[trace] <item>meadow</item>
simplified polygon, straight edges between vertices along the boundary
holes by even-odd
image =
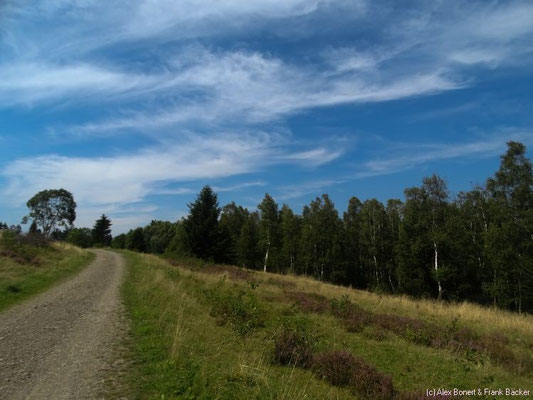
[[[372,399],[424,399],[427,388],[468,389],[500,388],[533,389],[533,317],[466,303],[452,304],[430,300],[413,300],[407,297],[383,295],[323,283],[309,278],[252,271],[230,266],[171,262],[155,256],[121,251],[127,260],[128,272],[123,291],[127,311],[132,321],[132,368],[130,383],[137,399],[340,399],[349,398]],[[475,398],[496,398],[489,395]]]

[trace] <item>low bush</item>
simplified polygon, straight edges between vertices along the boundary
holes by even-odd
[[[273,359],[274,363],[306,368],[310,367],[312,363],[314,343],[306,328],[302,326],[284,326],[280,332],[276,335],[274,345],[274,355]]]
[[[323,352],[317,355],[313,358],[313,364],[312,369],[318,377],[327,381],[331,384],[337,386],[348,386],[352,380],[352,377],[354,373],[353,368],[356,364],[356,361],[354,356],[345,350],[335,350]]]
[[[380,400],[392,400],[394,397],[394,391],[392,379],[389,375],[382,374],[373,366],[369,364],[359,357],[356,357],[344,350],[331,350],[321,353],[313,358],[313,370],[318,377],[326,380],[333,385],[338,386],[349,386],[351,390],[361,398],[365,399]]]
[[[228,323],[235,332],[241,336],[246,336],[256,329],[264,326],[264,311],[261,307],[254,292],[249,290],[239,289],[226,289],[220,286],[206,292],[206,296],[211,306],[210,315],[214,317],[219,325],[224,325]]]
[[[21,264],[28,263],[35,264],[39,264],[39,249],[51,249],[49,240],[39,233],[34,233],[23,235],[11,230],[5,230],[0,237],[0,255],[11,258]]]

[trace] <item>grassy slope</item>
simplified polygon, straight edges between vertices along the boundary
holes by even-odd
[[[252,291],[250,283],[243,280],[221,279],[220,275],[195,272],[170,265],[157,257],[124,252],[129,266],[128,277],[123,289],[127,308],[133,322],[134,356],[137,366],[131,380],[139,399],[201,398],[236,399],[333,399],[354,398],[348,389],[335,387],[317,378],[308,370],[272,364],[274,338],[284,320],[306,320],[316,339],[317,350],[344,349],[362,357],[380,371],[392,375],[396,391],[422,391],[428,388],[502,388],[511,387],[533,389],[530,374],[520,376],[488,361],[480,362],[447,351],[419,345],[388,332],[377,341],[376,328],[366,328],[360,333],[348,333],[339,321],[329,313],[297,312],[285,298],[284,290],[318,293],[332,299],[347,294],[353,302],[372,312],[414,317],[447,325],[457,318],[460,324],[482,334],[497,332],[510,338],[510,345],[515,352],[530,352],[533,348],[533,318],[479,307],[470,304],[448,305],[373,294],[320,283],[307,278],[272,275],[254,271],[252,280],[260,283],[254,291],[265,311],[265,326],[243,339],[227,325],[220,327],[210,315],[211,306],[206,299],[205,290],[213,287],[242,288]]]
[[[33,295],[43,291],[52,285],[73,274],[79,271],[85,266],[94,258],[94,254],[67,244],[54,244],[50,249],[40,249],[36,250],[37,254],[38,264],[24,263],[20,263],[9,257],[0,256],[0,311]]]

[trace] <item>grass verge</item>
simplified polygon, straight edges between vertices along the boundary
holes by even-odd
[[[500,324],[489,326],[484,321],[493,321],[495,311],[475,309],[470,313],[464,305],[446,306],[421,302],[417,308],[415,301],[398,298],[373,297],[357,291],[322,284],[303,278],[276,275],[250,271],[245,274],[227,271],[232,267],[212,268],[196,271],[173,265],[156,257],[124,251],[128,266],[128,274],[122,291],[132,324],[134,366],[130,380],[137,399],[327,399],[370,398],[380,392],[384,399],[424,398],[423,393],[430,388],[519,388],[533,390],[530,374],[518,374],[488,358],[474,357],[418,343],[390,329],[385,331],[374,323],[354,333],[347,330],[343,321],[322,306],[323,299],[329,302],[345,294],[358,306],[378,314],[385,312],[445,326],[454,321],[481,335],[496,333],[507,336],[514,352],[531,352],[531,320],[502,312]],[[348,376],[345,368],[336,368],[343,363],[350,367]],[[297,293],[308,293],[312,296],[302,296]]]
[[[50,247],[36,248],[32,249],[32,261],[0,255],[0,311],[47,289],[51,286],[76,273],[89,264],[94,257],[94,254],[68,244],[54,243]]]

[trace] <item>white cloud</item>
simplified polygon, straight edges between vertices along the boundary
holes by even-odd
[[[403,154],[380,158],[376,158],[365,163],[360,171],[355,176],[359,178],[396,173],[412,168],[419,165],[437,161],[469,157],[488,157],[503,153],[506,147],[506,142],[510,140],[516,140],[527,144],[532,142],[533,133],[513,130],[506,132],[502,132],[481,138],[479,140],[465,143],[445,144],[434,143],[430,144],[412,144],[402,149]]]
[[[92,158],[57,156],[45,156],[15,160],[6,166],[1,174],[8,180],[3,195],[16,204],[21,204],[38,191],[48,188],[64,188],[72,192],[81,206],[104,206],[123,205],[144,200],[149,194],[164,194],[169,192],[161,189],[161,184],[220,178],[252,172],[272,164],[289,163],[303,165],[315,165],[316,161],[311,157],[293,156],[280,146],[286,141],[278,135],[261,132],[254,133],[226,134],[214,136],[190,135],[178,143],[169,143],[132,154],[113,157],[96,157]],[[320,148],[316,156],[330,161],[339,156],[339,152],[334,150],[329,154],[326,148]],[[256,182],[247,186],[260,184]]]
[[[233,185],[229,186],[213,186],[213,190],[216,192],[233,192],[252,187],[261,187],[266,186],[266,183],[262,181],[255,181],[253,182],[247,182]]]

